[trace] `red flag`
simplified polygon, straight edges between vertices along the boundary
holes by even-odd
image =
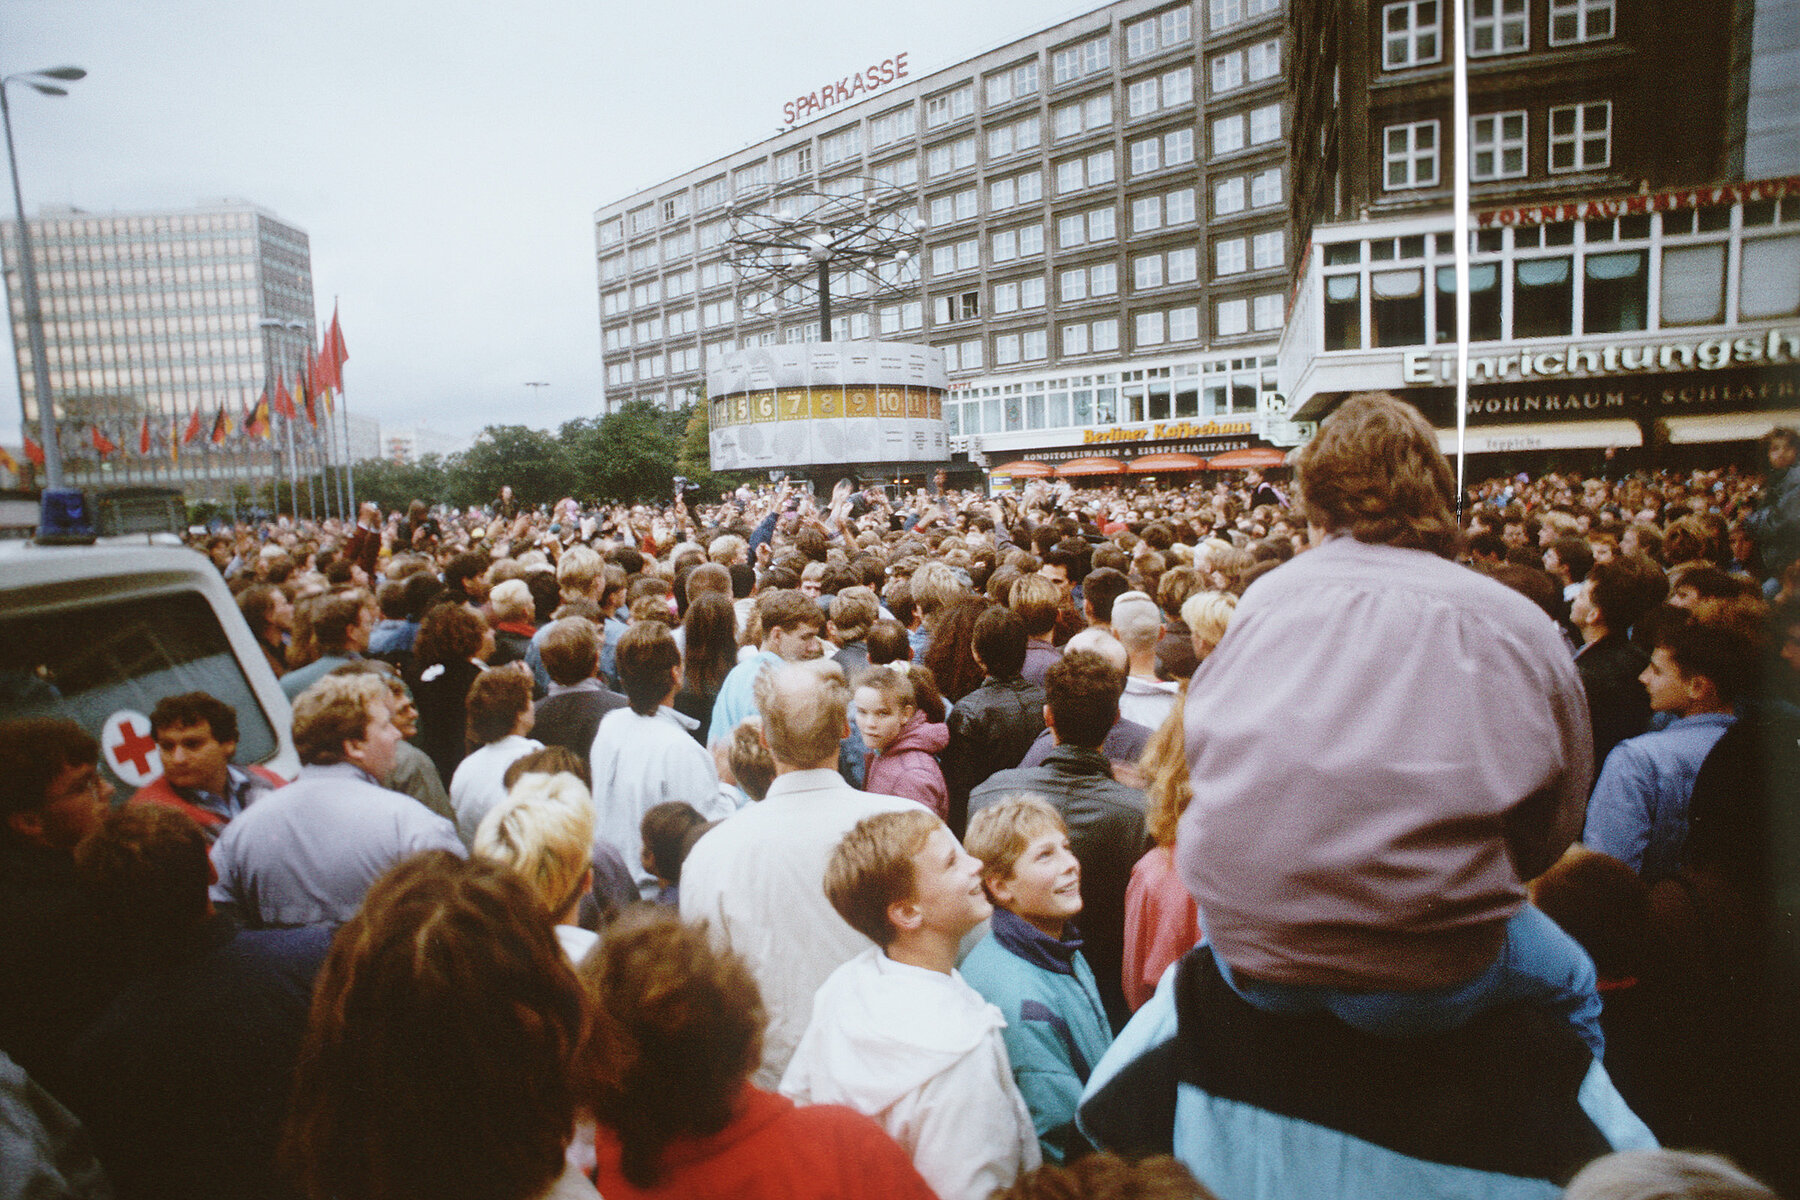
[[[333,317],[326,336],[326,346],[332,369],[329,384],[338,390],[342,390],[342,367],[349,357],[340,326],[335,303]]]
[[[219,407],[210,436],[210,440],[214,445],[222,444],[230,434],[232,428],[230,420],[223,406]]]
[[[43,447],[27,434],[23,439],[23,447],[29,461],[35,465],[41,467],[45,465],[46,459]]]
[[[200,433],[202,429],[202,412],[197,408],[191,415],[185,431],[180,440],[184,444],[191,444]]]
[[[271,433],[268,396],[266,392],[251,406],[244,423],[244,428],[246,432],[262,440],[269,440]]]
[[[117,446],[101,431],[97,425],[90,425],[90,431],[91,441],[94,447],[103,458],[117,451]]]
[[[274,410],[289,421],[297,420],[298,414],[292,397],[288,391],[284,380],[279,374],[276,380],[274,400]]]
[[[142,418],[139,440],[139,455],[149,455],[151,444],[150,423],[147,415]]]

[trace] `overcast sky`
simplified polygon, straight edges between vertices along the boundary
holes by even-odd
[[[914,0],[888,5],[818,1],[430,0],[0,0],[0,72],[79,64],[90,74],[58,100],[15,85],[8,91],[27,211],[62,203],[95,212],[180,207],[225,197],[249,200],[308,231],[320,325],[338,302],[351,360],[345,375],[350,405],[395,431],[420,425],[467,437],[493,422],[551,428],[570,417],[598,414],[602,388],[592,216],[597,207],[775,133],[785,100],[903,50],[916,77],[1100,5],[1094,0]],[[18,403],[14,372],[0,372],[0,431],[16,446]]]

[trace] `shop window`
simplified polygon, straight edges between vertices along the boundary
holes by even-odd
[[[1739,317],[1745,319],[1760,319],[1800,315],[1800,236],[1749,239],[1743,243],[1739,303]]]
[[[1587,334],[1638,331],[1647,329],[1648,288],[1647,255],[1643,250],[1589,256],[1584,261],[1583,329]]]
[[[1522,259],[1514,263],[1513,336],[1518,339],[1560,336],[1567,336],[1572,332],[1573,298],[1572,263],[1569,258]]]
[[[1470,264],[1468,268],[1471,342],[1500,340],[1501,335],[1501,303],[1498,263]],[[1456,335],[1455,293],[1456,293],[1455,267],[1439,267],[1437,271],[1436,328],[1438,341],[1454,343]]]
[[[1661,323],[1666,326],[1710,324],[1722,322],[1724,318],[1724,289],[1726,262],[1726,247],[1722,242],[1697,245],[1664,247],[1662,260],[1661,303]]]
[[[1350,350],[1362,348],[1361,323],[1361,285],[1359,275],[1327,276],[1325,283],[1325,350]]]
[[[1420,345],[1425,343],[1425,305],[1422,269],[1374,272],[1370,277],[1372,346],[1397,346]]]

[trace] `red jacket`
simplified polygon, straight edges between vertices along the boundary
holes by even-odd
[[[198,823],[210,842],[215,840],[228,822],[227,818],[194,804],[180,796],[163,775],[130,796],[128,805],[157,804],[185,813]],[[288,781],[259,766],[251,765],[243,769],[273,789],[283,787]]]
[[[663,1173],[655,1186],[643,1190],[627,1182],[620,1171],[620,1145],[611,1130],[601,1125],[596,1136],[598,1190],[609,1200],[937,1200],[906,1154],[874,1120],[843,1106],[827,1105],[796,1107],[790,1099],[744,1084],[732,1122],[717,1135],[679,1138],[663,1151]]]

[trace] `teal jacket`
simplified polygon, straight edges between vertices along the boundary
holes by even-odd
[[[1007,1023],[1003,1036],[1016,1083],[1030,1110],[1045,1161],[1061,1162],[1084,1154],[1091,1148],[1074,1126],[1076,1108],[1089,1076],[1114,1038],[1091,971],[1079,950],[1081,942],[1071,927],[1062,940],[1054,940],[1011,912],[995,908],[991,931],[967,956],[959,968],[965,980],[1003,1013]]]

